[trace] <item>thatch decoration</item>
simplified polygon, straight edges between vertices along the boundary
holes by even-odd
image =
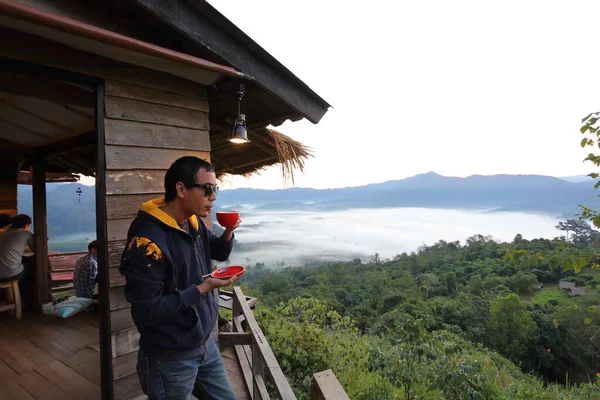
[[[313,156],[311,149],[299,142],[273,129],[266,129],[274,144],[281,167],[281,171],[284,182],[291,180],[292,185],[294,185],[294,171],[298,171],[303,174],[305,170],[305,162],[308,158]]]
[[[277,164],[281,164],[281,171],[284,182],[294,184],[294,173],[299,171],[303,173],[305,169],[305,162],[308,158],[313,156],[311,149],[299,142],[273,129],[264,128],[262,129],[249,131],[250,144],[234,145],[226,141],[226,136],[221,134],[211,137],[213,148],[211,155],[212,161],[216,168],[219,180],[228,175],[241,175],[246,177],[263,171],[268,167]]]

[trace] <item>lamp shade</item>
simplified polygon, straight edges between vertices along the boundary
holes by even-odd
[[[246,126],[245,115],[240,113],[235,120],[233,128],[231,137],[229,139],[230,143],[240,144],[249,142]]]

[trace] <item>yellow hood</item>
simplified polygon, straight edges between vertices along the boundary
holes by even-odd
[[[165,224],[172,227],[176,229],[182,230],[177,223],[174,218],[173,218],[162,210],[159,208],[165,205],[165,198],[156,198],[143,203],[141,207],[142,211],[144,211],[158,219]],[[198,221],[197,217],[194,215],[188,219],[189,224],[197,230],[199,229]]]

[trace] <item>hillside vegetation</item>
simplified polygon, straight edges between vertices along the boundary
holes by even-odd
[[[564,238],[525,240],[518,234],[511,243],[499,243],[477,234],[463,243],[442,241],[410,253],[399,254],[392,260],[363,264],[359,261],[298,268],[291,267],[275,272],[257,263],[244,278],[243,289],[260,298],[257,316],[286,375],[301,398],[307,398],[311,373],[331,368],[352,399],[600,399],[600,272],[592,268],[595,261],[586,246],[566,242]],[[587,259],[580,273],[574,273],[574,268],[554,265],[558,253]],[[585,287],[586,295],[574,298],[556,287],[560,280],[575,282],[578,287]],[[518,258],[515,254],[537,255],[531,258]]]

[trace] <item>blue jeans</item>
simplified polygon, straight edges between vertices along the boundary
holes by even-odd
[[[204,353],[197,358],[183,361],[165,362],[149,359],[142,354],[138,355],[137,371],[144,394],[148,395],[148,400],[190,400],[192,394],[199,399],[232,400],[237,399],[232,388],[220,353],[213,339],[209,338],[205,344],[206,348]]]

